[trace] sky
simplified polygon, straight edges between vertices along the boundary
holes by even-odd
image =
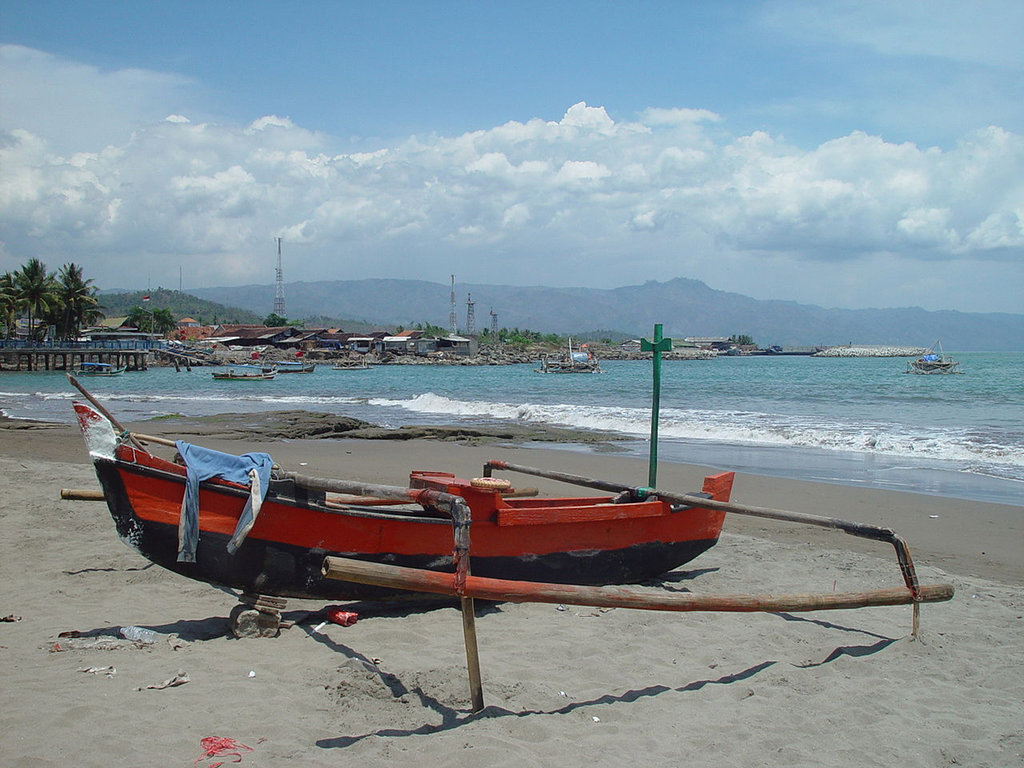
[[[901,307],[1024,314],[1024,4],[1020,0],[656,1],[565,0],[221,2],[0,0],[0,272],[15,270],[35,256],[53,270],[72,260],[101,288],[149,289],[273,284],[280,237],[284,282],[393,277],[439,282],[608,288],[685,277],[748,296],[843,308]]]

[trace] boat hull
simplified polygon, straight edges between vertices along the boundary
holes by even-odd
[[[325,556],[338,556],[425,570],[454,572],[454,522],[441,511],[425,506],[375,501],[375,505],[340,502],[289,477],[273,478],[254,526],[233,555],[227,549],[250,492],[247,487],[216,478],[199,484],[199,535],[195,562],[178,562],[178,524],[186,478],[186,468],[123,442],[109,451],[91,451],[96,473],[120,538],[153,563],[192,579],[247,592],[285,597],[338,600],[423,599],[422,595],[329,579],[321,573]],[[615,503],[611,497],[507,498],[498,490],[474,487],[471,482],[443,472],[412,472],[409,486],[423,494],[448,493],[465,499],[470,511],[470,567],[473,574],[490,578],[587,585],[627,584],[653,579],[697,557],[717,542],[726,513],[695,506],[675,505],[656,499]],[[727,501],[732,483],[732,472],[707,478],[703,492],[710,498]]]

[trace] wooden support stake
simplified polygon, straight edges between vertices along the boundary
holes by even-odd
[[[480,712],[484,707],[481,670],[479,661],[477,637],[475,626],[475,616],[474,601],[472,597],[462,597],[460,601],[463,627],[464,639],[471,696],[472,712]]]

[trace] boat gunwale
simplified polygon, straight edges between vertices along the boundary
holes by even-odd
[[[279,479],[273,478],[264,503],[268,501],[279,505],[321,513],[327,513],[343,516],[396,521],[438,524],[450,527],[452,519],[445,517],[409,514],[402,514],[393,510],[385,512],[366,507],[334,507],[311,500],[303,502],[275,491],[273,487],[274,482],[288,483],[289,479]],[[158,479],[185,485],[188,476],[176,471],[128,460],[121,458],[93,457],[94,462],[104,462],[112,464],[117,469],[139,476],[154,476]],[[215,477],[200,482],[199,489],[246,499],[250,497],[250,489],[245,486]],[[140,515],[135,509],[134,515],[143,521],[151,519]],[[146,453],[159,461],[166,461],[152,454]],[[167,462],[176,468],[180,465]],[[182,473],[186,469],[181,467]]]

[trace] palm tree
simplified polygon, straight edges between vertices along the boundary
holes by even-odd
[[[129,313],[126,322],[142,332],[164,335],[175,329],[177,324],[170,309],[166,308],[148,310],[136,305]]]
[[[169,308],[153,309],[152,316],[152,332],[163,336],[177,328],[177,323]]]
[[[50,311],[56,303],[56,281],[53,274],[47,272],[45,264],[37,258],[31,258],[14,276],[14,280],[17,290],[18,303],[28,311],[29,329],[29,339],[36,335],[36,331],[33,320],[34,316],[38,317]]]
[[[18,303],[17,289],[13,274],[5,271],[0,277],[0,321],[4,338],[9,338],[13,331]]]
[[[153,313],[149,310],[137,305],[130,310],[125,321],[127,325],[132,326],[145,333],[152,332],[153,320]]]
[[[64,265],[61,269],[58,278],[57,296],[60,306],[55,308],[59,314],[57,321],[59,335],[63,338],[77,338],[82,324],[92,324],[103,317],[96,294],[97,290],[93,285],[93,279],[84,279],[82,267],[72,262]]]

